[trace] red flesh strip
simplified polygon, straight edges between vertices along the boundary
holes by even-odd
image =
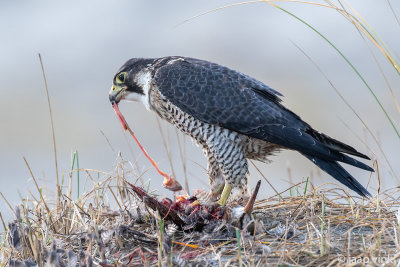
[[[118,107],[118,104],[114,103],[112,106],[117,116],[121,123],[124,130],[124,131],[128,130],[131,135],[145,156],[151,163],[160,175],[164,177],[164,179],[163,186],[168,189],[172,191],[178,191],[182,190],[182,186],[180,185],[178,181],[159,169],[158,166],[154,160],[150,157],[134,134],[132,130],[131,130],[124,117],[120,111]]]
[[[122,126],[125,132],[128,128],[128,125],[124,117],[120,111],[118,107],[118,104],[114,103],[115,104],[112,104],[113,109],[122,125]]]

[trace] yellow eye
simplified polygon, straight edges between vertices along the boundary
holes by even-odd
[[[120,73],[116,76],[116,80],[118,83],[122,83],[125,82],[125,81],[127,74],[126,72],[122,72]]]

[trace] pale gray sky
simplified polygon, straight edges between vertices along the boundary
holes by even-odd
[[[107,95],[115,71],[128,59],[134,57],[160,57],[170,55],[189,56],[214,61],[255,77],[284,94],[284,104],[297,113],[315,128],[370,155],[367,149],[341,121],[351,126],[354,132],[366,140],[378,157],[384,187],[399,185],[390,174],[381,154],[365,132],[361,123],[333,91],[328,82],[292,43],[299,45],[317,62],[331,80],[377,135],[393,166],[400,176],[399,141],[371,95],[343,59],[320,37],[303,24],[277,9],[264,3],[229,8],[205,15],[175,27],[186,19],[208,10],[223,6],[234,1],[176,1],[63,1],[0,1],[0,107],[0,167],[1,171],[0,190],[14,206],[19,200],[18,191],[25,196],[33,184],[22,157],[26,157],[38,179],[45,179],[50,189],[55,184],[55,175],[48,107],[37,52],[42,54],[47,76],[54,115],[60,174],[70,170],[72,151],[79,150],[80,167],[112,172],[119,150],[127,160],[134,160],[127,147],[128,139],[139,158],[138,164],[144,169],[151,166],[140,154],[129,136],[125,139],[121,127],[110,106]],[[280,4],[313,25],[330,39],[349,58],[371,85],[399,128],[399,118],[384,80],[360,35],[341,15],[334,11],[301,4]],[[148,151],[166,171],[170,169],[154,115],[148,112],[138,103],[122,103],[121,109],[133,129]],[[350,4],[364,17],[395,54],[400,52],[400,28],[392,14],[386,1],[360,0],[348,0]],[[316,169],[306,159],[294,152],[284,152],[273,158],[274,164],[258,164],[267,177],[281,190],[287,187],[287,165],[290,164],[294,182],[300,181]],[[188,140],[187,145],[191,188],[207,188],[208,180],[204,170],[191,161],[207,166],[200,150]],[[374,49],[398,98],[400,79],[381,54]],[[184,180],[173,128],[169,128],[175,168],[179,180]],[[369,173],[349,168],[362,184],[367,185]],[[159,177],[151,170],[144,178],[152,178],[152,186],[157,187]],[[316,184],[335,180],[323,174],[326,179],[314,178]],[[251,185],[261,176],[252,168]],[[393,8],[400,15],[400,2],[391,0]],[[1,203],[0,210],[8,218],[12,213]],[[100,130],[104,132],[116,151],[112,151]],[[263,182],[264,195],[271,194],[270,188]]]

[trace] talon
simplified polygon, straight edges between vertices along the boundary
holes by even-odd
[[[211,202],[216,202],[219,198],[220,195],[215,194],[214,192],[210,191],[210,193],[208,195],[208,201]]]
[[[220,183],[222,184],[219,184],[212,186],[208,195],[208,198],[210,202],[215,202],[219,199],[220,199],[221,194],[224,188],[225,183]]]

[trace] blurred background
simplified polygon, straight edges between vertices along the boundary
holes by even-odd
[[[104,179],[115,172],[119,151],[126,160],[137,163],[140,172],[147,170],[142,179],[151,179],[151,189],[158,189],[161,195],[172,196],[161,187],[161,177],[156,174],[130,137],[124,133],[108,101],[108,93],[114,74],[125,61],[133,57],[161,57],[171,55],[189,56],[209,60],[243,72],[265,83],[283,94],[284,105],[298,114],[315,128],[364,152],[378,161],[382,189],[399,186],[399,181],[392,173],[380,150],[360,121],[338,96],[324,77],[293,43],[300,46],[320,67],[374,133],[395,172],[400,177],[400,141],[369,91],[349,66],[329,44],[299,21],[278,9],[265,3],[248,4],[219,10],[182,23],[193,16],[235,2],[231,1],[176,1],[92,1],[0,1],[0,122],[0,190],[11,205],[15,205],[35,187],[23,159],[24,155],[41,185],[54,193],[56,180],[48,105],[38,56],[41,52],[47,77],[54,119],[60,179],[69,176],[74,150],[79,152],[79,167],[99,170],[109,173],[98,177]],[[399,114],[393,102],[393,98],[367,45],[355,27],[336,11],[321,7],[302,4],[276,2],[281,6],[305,20],[330,39],[350,60],[370,85],[399,128]],[[310,176],[315,186],[336,180],[319,171],[307,160],[296,152],[283,152],[272,158],[272,164],[255,163],[279,191],[288,188],[291,181],[297,183]],[[400,15],[400,1],[348,0],[349,4],[360,13],[397,57],[400,43],[400,26],[390,7]],[[121,103],[120,108],[143,145],[165,171],[172,172],[155,114],[146,111],[141,103]],[[208,179],[205,171],[206,161],[201,152],[190,140],[179,135],[181,147],[185,141],[187,173],[190,189],[208,189]],[[175,129],[161,122],[161,126],[170,148],[173,166],[178,180],[183,184],[184,174]],[[394,90],[395,96],[399,99],[399,76],[381,53],[368,42]],[[364,186],[369,182],[370,173],[345,166]],[[12,218],[12,213],[1,198],[0,210],[4,218]],[[368,189],[375,195],[377,188],[377,176],[372,174]],[[251,166],[250,187],[262,176]],[[271,188],[263,181],[261,199],[273,194]],[[81,193],[85,188],[86,173],[81,172]]]

